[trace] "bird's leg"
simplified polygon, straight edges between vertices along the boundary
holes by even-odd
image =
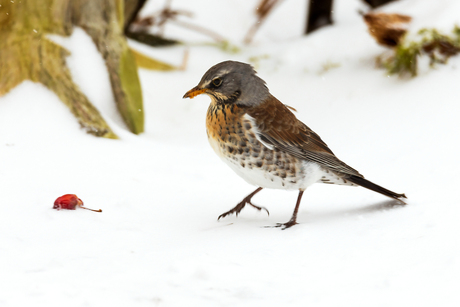
[[[247,196],[239,203],[233,208],[230,210],[222,214],[218,217],[218,220],[225,217],[230,214],[236,213],[237,217],[240,212],[245,206],[247,204],[248,204],[260,211],[260,210],[264,210],[269,214],[268,210],[266,208],[257,206],[251,203],[251,201],[252,197],[263,189],[264,188],[260,187],[253,192]]]
[[[274,227],[282,227],[282,230],[289,228],[299,223],[296,222],[297,215],[301,200],[302,196],[304,192],[303,190],[300,190],[298,196],[297,202],[293,213],[291,219],[286,223],[279,223]]]

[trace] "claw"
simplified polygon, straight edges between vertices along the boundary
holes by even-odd
[[[276,225],[272,226],[264,226],[264,228],[281,228],[281,230],[284,230],[293,226],[297,224],[299,224],[294,220],[290,220],[289,222],[285,223],[276,223]]]
[[[218,221],[222,218],[224,218],[228,215],[234,212],[226,212],[222,214],[218,217]],[[237,215],[238,217],[238,212]]]
[[[236,216],[238,216],[240,212],[244,207],[246,203],[244,199],[243,201],[237,204],[237,206],[236,206],[230,210],[226,212],[225,212],[218,217],[218,221],[222,218],[223,218],[230,214],[236,213]]]
[[[290,221],[286,223],[276,223],[278,224],[274,227],[281,227],[281,230],[284,230],[293,226],[299,223],[296,223],[298,222],[292,221],[294,222]]]
[[[261,211],[262,209],[266,211],[268,216],[270,215],[269,211],[265,207],[261,207],[253,204],[249,201],[247,203],[258,210]]]

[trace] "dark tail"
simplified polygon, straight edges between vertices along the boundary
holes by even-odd
[[[399,194],[391,191],[373,183],[361,177],[360,177],[352,175],[346,179],[358,185],[368,189],[379,193],[399,201],[405,204],[405,202],[400,198],[408,198],[403,194]]]

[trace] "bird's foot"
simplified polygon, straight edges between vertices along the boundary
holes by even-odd
[[[219,220],[222,218],[227,217],[225,216],[235,213],[237,217],[238,215],[243,208],[245,207],[246,203],[246,202],[244,199],[242,202],[238,203],[235,207],[230,210],[226,212],[225,212],[218,217],[218,221]]]
[[[271,227],[277,228],[281,228],[281,230],[284,230],[293,226],[297,224],[296,219],[291,219],[291,220],[285,223],[278,223],[274,226]]]
[[[218,217],[218,220],[227,216],[234,213],[238,216],[240,212],[245,206],[247,204],[251,205],[251,206],[260,211],[263,210],[265,210],[269,216],[269,211],[264,207],[260,207],[255,205],[251,203],[250,198],[249,200],[245,198],[233,208],[230,210],[222,214]]]

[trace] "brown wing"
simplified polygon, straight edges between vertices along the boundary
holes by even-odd
[[[296,157],[302,159],[315,162],[330,170],[357,176],[362,177],[362,175],[357,171],[338,159],[317,134],[296,118],[294,114],[283,104],[271,95],[266,101],[258,106],[249,109],[247,114],[254,118],[257,130],[258,137],[264,142]]]

